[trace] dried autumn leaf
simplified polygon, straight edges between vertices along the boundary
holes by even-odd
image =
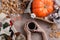
[[[56,35],[54,35],[58,38],[60,38],[60,32],[56,32]]]

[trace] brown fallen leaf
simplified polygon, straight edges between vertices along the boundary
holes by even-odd
[[[55,37],[60,38],[60,32],[56,32],[55,35]]]
[[[53,35],[55,34],[51,33],[48,35],[52,38],[55,36]]]

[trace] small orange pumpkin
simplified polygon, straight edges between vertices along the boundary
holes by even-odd
[[[33,0],[32,5],[32,12],[35,13],[36,16],[39,17],[45,17],[50,14],[51,14],[52,11],[53,13],[53,4],[54,6],[53,0]]]

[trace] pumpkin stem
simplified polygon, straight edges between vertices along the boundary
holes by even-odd
[[[44,6],[44,8],[47,8],[47,6]]]

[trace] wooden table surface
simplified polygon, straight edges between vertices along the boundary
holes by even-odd
[[[46,31],[47,35],[49,40],[60,40],[60,38],[56,38],[52,37],[54,38],[49,37],[49,35],[51,31],[52,30],[48,27],[51,27],[50,24],[46,23],[42,21],[30,18],[31,17],[27,14],[23,14],[22,17],[22,19],[21,20],[16,22],[16,24],[19,26],[15,26],[16,30],[20,32],[25,35],[26,35],[23,28],[25,23],[29,20],[33,20],[37,22],[40,26],[41,27]],[[32,34],[34,39],[33,40],[36,38],[37,40],[42,40],[38,38],[39,36],[38,37],[39,34],[38,35],[35,33],[36,34]],[[42,38],[41,35],[40,36],[40,38]],[[36,37],[36,36],[37,36],[37,37]]]

